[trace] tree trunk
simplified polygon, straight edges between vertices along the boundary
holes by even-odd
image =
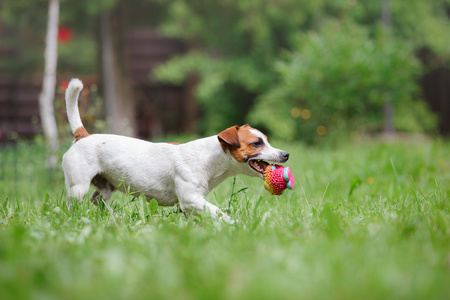
[[[385,100],[384,109],[384,134],[390,134],[395,133],[394,120],[394,107],[391,100],[388,95]],[[381,0],[381,14],[383,26],[390,32],[391,26],[391,19],[390,0]]]
[[[185,84],[184,93],[184,109],[183,130],[186,132],[192,134],[196,134],[196,128],[197,112],[198,110],[195,95],[195,91],[198,81],[198,76],[195,74],[190,74]]]
[[[48,147],[47,162],[47,167],[55,168],[57,164],[57,152],[59,147],[57,126],[54,114],[54,106],[53,108],[56,82],[57,54],[57,40],[58,30],[59,8],[59,0],[49,0],[49,6],[47,28],[45,52],[44,55],[45,65],[43,79],[42,90],[39,97],[40,114],[41,122]]]
[[[110,133],[132,136],[136,136],[135,111],[136,110],[134,96],[130,81],[126,73],[125,58],[123,54],[124,44],[124,32],[120,6],[112,11],[106,11],[101,14],[100,21],[102,69],[103,88],[105,101],[106,115]]]

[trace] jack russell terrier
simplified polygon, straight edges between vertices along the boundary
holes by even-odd
[[[212,217],[230,221],[229,217],[214,205],[206,201],[204,197],[215,187],[228,177],[240,174],[263,178],[264,171],[268,164],[265,160],[283,164],[289,159],[289,153],[272,147],[264,134],[248,125],[231,127],[216,135],[192,141],[184,144],[170,143],[153,143],[129,137],[109,134],[89,134],[83,126],[78,109],[78,97],[84,86],[79,79],[74,78],[70,81],[65,96],[68,120],[75,139],[73,144],[63,157],[62,167],[64,172],[67,195],[67,208],[71,209],[70,203],[72,198],[82,200],[87,193],[92,183],[96,188],[89,199],[96,204],[102,199],[106,202],[115,190],[129,191],[136,195],[144,194],[148,200],[155,198],[160,206],[170,206],[180,203],[181,210],[188,214],[192,212],[202,212],[205,206],[209,209]]]

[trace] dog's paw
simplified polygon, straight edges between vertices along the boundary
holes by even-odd
[[[231,225],[236,223],[236,221],[230,217],[225,213],[222,212],[222,215],[217,219]]]

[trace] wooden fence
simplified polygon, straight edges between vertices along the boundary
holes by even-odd
[[[430,107],[439,117],[440,124],[439,128],[442,135],[446,136],[450,136],[450,68],[442,66],[432,70],[423,76],[421,80],[421,83],[423,94]]]
[[[177,86],[156,81],[152,75],[154,68],[165,62],[174,56],[184,53],[186,47],[184,43],[179,39],[168,38],[160,35],[154,30],[148,29],[139,29],[128,33],[126,50],[129,69],[128,72],[131,76],[136,98],[136,113],[138,132],[138,136],[144,138],[150,138],[159,137],[165,134],[172,133],[193,132],[196,115],[195,103],[192,92],[192,80],[188,80],[185,84]]]
[[[4,75],[0,74],[0,145],[19,137],[22,138],[28,139],[40,132],[39,117],[39,110],[38,101],[40,90],[40,85],[27,82],[23,82]]]
[[[153,69],[175,55],[183,54],[186,50],[186,46],[181,40],[167,38],[150,29],[141,29],[130,32],[127,37],[126,55],[129,75],[132,80],[133,88],[135,92],[138,130],[138,136],[142,138],[153,138],[170,133],[195,132],[195,123],[197,116],[196,104],[193,92],[195,84],[195,78],[190,78],[183,85],[179,86],[161,83],[154,80],[150,74]],[[39,121],[39,110],[38,101],[40,90],[40,85],[14,78],[0,72],[0,144],[4,144],[13,140],[18,137],[28,139],[41,132]],[[450,136],[450,68],[439,65],[422,77],[421,82],[424,97],[434,112],[439,116],[441,134]],[[420,57],[426,62],[428,53],[419,53]],[[0,51],[0,55],[14,55],[6,51]]]

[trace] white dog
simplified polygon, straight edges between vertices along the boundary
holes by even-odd
[[[72,79],[66,91],[66,102],[68,119],[75,139],[73,144],[63,157],[62,167],[64,171],[67,194],[67,205],[70,211],[71,198],[82,199],[88,191],[91,183],[97,188],[89,198],[93,203],[98,204],[100,196],[106,202],[115,190],[129,191],[137,195],[144,194],[148,200],[155,198],[160,206],[169,206],[179,203],[182,211],[186,213],[203,211],[204,207],[208,208],[214,218],[230,219],[219,208],[206,201],[204,197],[216,186],[229,176],[241,174],[263,178],[264,170],[268,164],[265,160],[280,163],[287,162],[290,153],[271,147],[266,136],[248,125],[231,127],[216,135],[192,141],[184,144],[168,143],[153,143],[129,137],[109,134],[88,134],[81,121],[77,101],[84,84],[78,79]]]

